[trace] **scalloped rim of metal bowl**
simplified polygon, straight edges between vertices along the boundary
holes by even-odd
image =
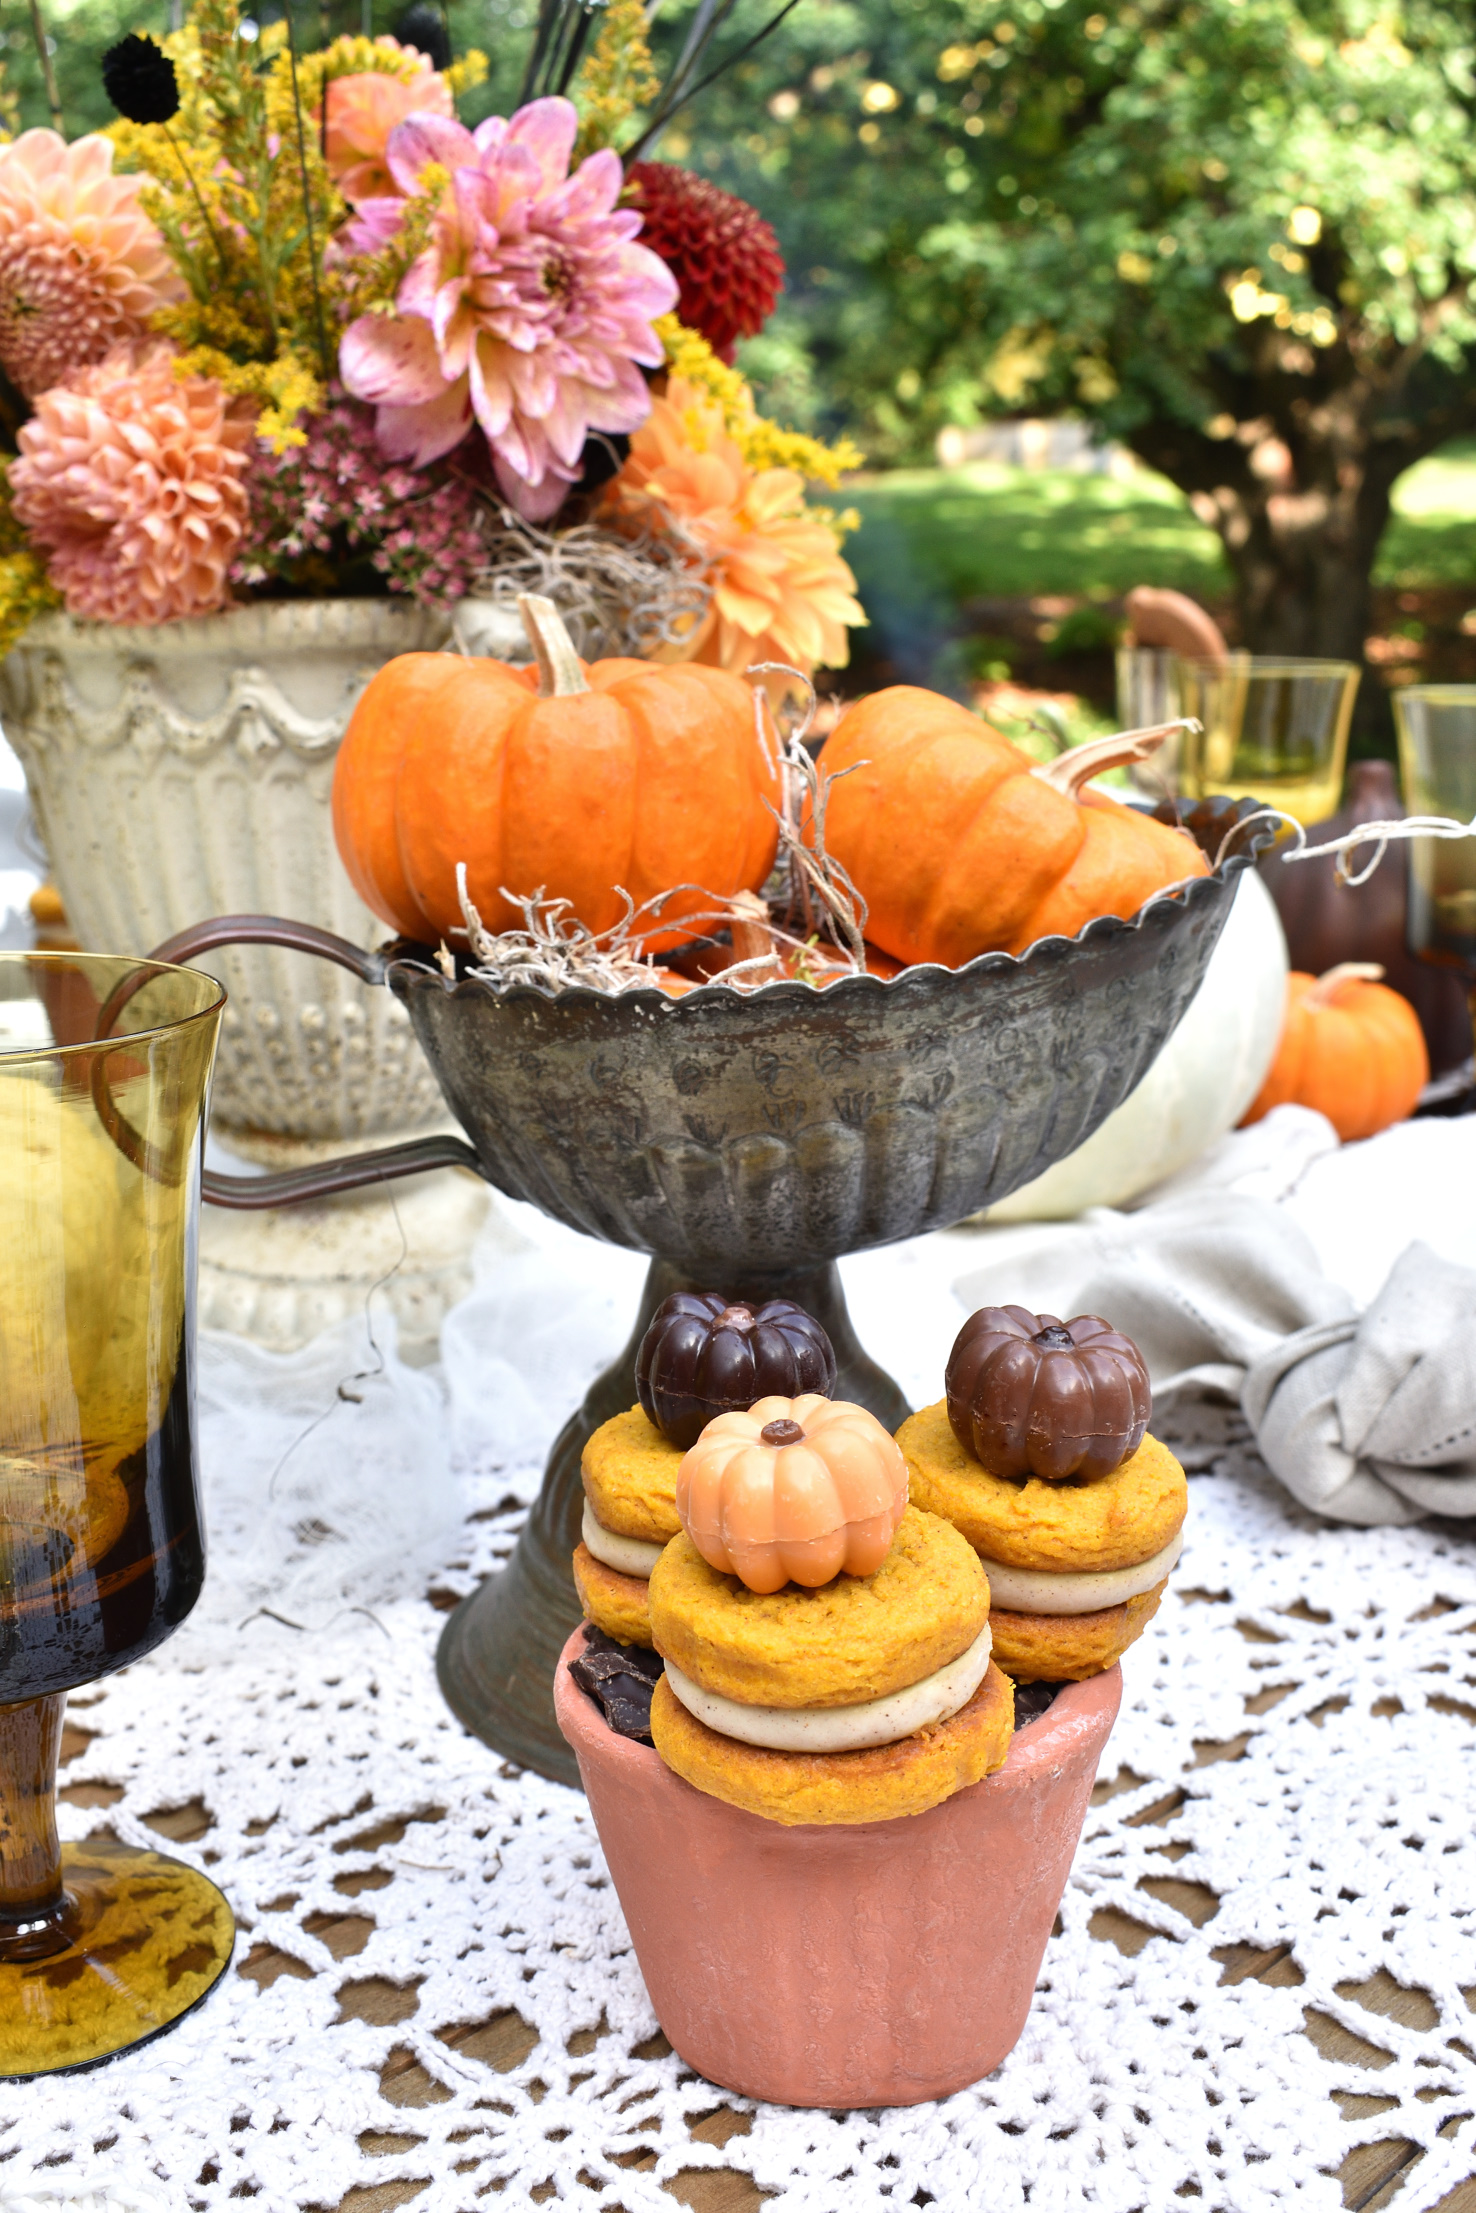
[[[473,973],[450,980],[439,967],[432,949],[400,938],[386,947],[386,978],[397,968],[436,979],[446,997],[488,998],[503,1004],[526,998],[552,1005],[597,1004],[606,1007],[660,1007],[666,1020],[681,1020],[686,1009],[717,1004],[762,1004],[771,1011],[787,993],[796,1007],[841,1006],[861,995],[894,994],[941,977],[973,980],[991,972],[1003,975],[1037,966],[1056,966],[1075,949],[1142,935],[1171,904],[1189,912],[1211,898],[1220,898],[1233,877],[1254,865],[1275,842],[1275,831],[1269,828],[1253,834],[1248,851],[1229,855],[1205,876],[1188,878],[1151,895],[1130,919],[1105,914],[1090,919],[1072,939],[1057,935],[1039,938],[1020,955],[989,950],[956,969],[935,961],[906,964],[892,978],[860,973],[821,985],[789,977],[741,989],[716,979],[675,997],[654,984],[610,992],[577,983],[557,990],[535,983],[517,983],[501,989]]]

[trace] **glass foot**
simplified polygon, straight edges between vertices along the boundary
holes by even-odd
[[[130,1848],[105,1837],[61,1847],[62,1880],[68,1904],[52,1930],[36,1938],[46,1955],[0,1964],[0,2080],[92,2068],[165,2032],[204,1998],[230,1963],[236,1930],[230,1905],[212,1882],[186,1865],[155,1852]]]

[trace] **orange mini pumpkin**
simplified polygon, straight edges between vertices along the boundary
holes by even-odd
[[[1101,793],[1080,790],[1089,777],[1156,749],[1161,733],[1129,733],[1084,744],[1045,766],[1038,766],[952,699],[903,685],[875,694],[846,711],[820,757],[829,782],[826,843],[868,903],[867,937],[898,960],[960,966],[985,951],[1021,952],[1045,935],[1074,936],[1095,915],[1133,916],[1153,893],[1209,870],[1193,839]]]
[[[1259,1120],[1275,1106],[1291,1103],[1314,1108],[1325,1115],[1345,1142],[1369,1137],[1410,1115],[1429,1076],[1428,1053],[1419,1020],[1408,1000],[1381,982],[1383,967],[1373,963],[1343,963],[1318,978],[1294,970],[1288,977],[1286,1016],[1278,1050],[1267,1077],[1241,1126]]]
[[[908,1477],[902,1450],[873,1416],[859,1405],[810,1393],[793,1399],[766,1396],[746,1411],[723,1414],[710,1421],[676,1472],[676,1510],[683,1527],[704,1560],[718,1572],[735,1575],[755,1593],[775,1593],[791,1580],[814,1588],[842,1573],[872,1575],[886,1558],[907,1505]]]
[[[469,896],[492,931],[517,926],[523,917],[502,893],[567,898],[579,920],[598,933],[620,920],[622,887],[637,904],[684,884],[640,942],[650,952],[689,940],[680,919],[766,879],[776,850],[780,782],[773,739],[759,734],[750,686],[723,670],[613,659],[582,665],[552,602],[528,595],[519,603],[537,658],[533,669],[444,654],[401,655],[374,675],[354,711],[338,755],[333,788],[334,831],[345,868],[366,905],[397,932],[422,942],[448,938],[463,927],[455,868],[465,862]]]

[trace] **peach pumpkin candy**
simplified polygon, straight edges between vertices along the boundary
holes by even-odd
[[[886,1559],[906,1509],[909,1479],[904,1453],[873,1415],[858,1405],[811,1392],[793,1399],[773,1395],[711,1420],[681,1462],[676,1481],[676,1515],[704,1560],[719,1573],[732,1574],[759,1595],[779,1592],[790,1580],[815,1589],[841,1574],[872,1575]]]
[[[1021,2035],[1122,1688],[1119,1667],[1062,1690],[1044,1716],[1016,1734],[1005,1767],[920,1815],[858,1825],[781,1826],[700,1792],[670,1771],[653,1749],[616,1735],[567,1672],[584,1643],[582,1626],[563,1649],[554,1685],[557,1720],[574,1753],[647,1990],[663,2032],[681,2058],[709,2081],[745,2096],[801,2107],[885,2107],[942,2098],[989,2074]]]

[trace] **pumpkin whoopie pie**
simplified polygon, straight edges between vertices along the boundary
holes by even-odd
[[[722,1413],[743,1410],[767,1394],[830,1393],[836,1378],[835,1355],[826,1331],[805,1310],[782,1298],[755,1304],[709,1291],[672,1294],[658,1307],[641,1341],[636,1360],[637,1405],[598,1428],[584,1450],[581,1466],[585,1496],[582,1540],[573,1557],[574,1580],[586,1616],[605,1634],[625,1644],[652,1644],[646,1583],[662,1548],[680,1529],[675,1507],[676,1470],[708,1422]]]
[[[652,1640],[667,1664],[651,1705],[651,1740],[667,1765],[698,1789],[780,1824],[860,1823],[920,1813],[1004,1764],[1015,1720],[1011,1687],[990,1659],[989,1584],[976,1553],[946,1522],[908,1506],[906,1461],[880,1424],[860,1406],[807,1393],[794,1399],[772,1397],[712,1421],[681,1463],[676,1502],[684,1533],[664,1549],[649,1582]]]
[[[574,1581],[587,1619],[620,1643],[648,1646],[652,1643],[646,1583],[666,1543],[681,1530],[675,1506],[676,1477],[683,1457],[681,1449],[665,1440],[638,1405],[602,1424],[585,1446],[580,1465],[585,1497],[581,1541],[573,1556]]]
[[[945,1400],[911,1417],[898,1432],[915,1504],[944,1517],[973,1545],[989,1575],[994,1657],[1005,1672],[1021,1682],[1081,1680],[1111,1667],[1151,1620],[1181,1549],[1188,1490],[1182,1469],[1167,1448],[1145,1433],[1152,1393],[1138,1348],[1096,1316],[1065,1322],[1012,1306],[982,1309],[963,1326],[947,1365]]]

